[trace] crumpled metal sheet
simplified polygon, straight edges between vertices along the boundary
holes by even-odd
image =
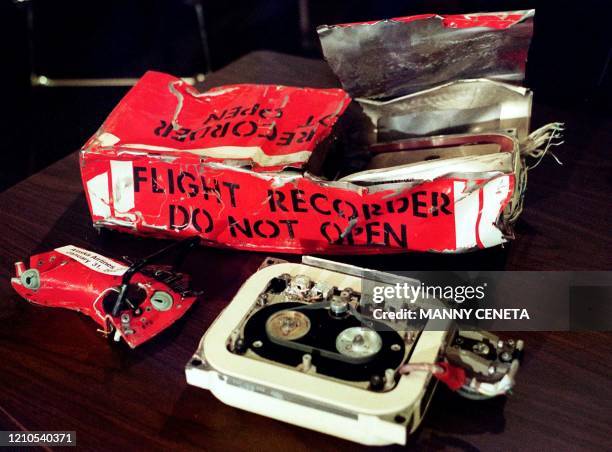
[[[529,133],[532,99],[532,92],[525,88],[486,79],[454,81],[420,92],[384,101],[361,98],[357,100],[370,120],[372,129],[370,140],[375,143],[422,136],[445,134],[494,132],[503,131],[513,134],[521,141],[527,138]]]
[[[220,162],[239,167],[249,167],[258,172],[274,171],[286,168],[300,168],[306,164],[315,148],[329,136],[335,123],[352,100],[342,89],[322,89],[246,84],[221,86],[201,93],[182,80],[167,74],[150,71],[145,74],[112,112],[98,131],[83,148],[99,151],[120,150],[125,153],[136,152],[165,153],[169,158],[180,153],[189,153],[199,157],[202,161]]]
[[[488,171],[470,175],[470,166],[462,166],[462,174],[439,174],[421,179],[379,180],[374,184],[361,184],[338,180],[327,180],[309,173],[305,169],[293,170],[262,171],[203,157],[189,148],[167,149],[159,147],[160,138],[153,132],[162,118],[177,107],[165,102],[156,102],[157,96],[166,96],[167,88],[163,83],[157,92],[149,89],[127,94],[128,108],[121,102],[99,132],[81,151],[81,173],[94,225],[136,234],[176,238],[198,236],[208,245],[267,252],[348,254],[396,253],[410,251],[459,252],[498,245],[507,240],[507,232],[500,220],[515,191],[515,172]],[[138,146],[126,147],[125,133],[135,133],[123,125],[133,125],[144,133],[135,142]],[[180,114],[196,124],[199,113],[197,104],[185,104]],[[511,145],[505,152],[518,155],[518,142],[510,136],[505,136]],[[100,143],[110,135],[120,138],[115,142]],[[468,137],[469,144],[483,137]],[[269,149],[269,155],[276,155],[277,149]],[[303,102],[312,103],[312,96]]]
[[[385,98],[401,96],[423,90],[442,83],[462,79],[486,78],[519,83],[524,79],[526,58],[532,35],[534,10],[500,13],[487,13],[449,16],[431,15],[416,16],[365,23],[317,27],[324,55],[334,72],[338,75],[344,88],[352,97]]]

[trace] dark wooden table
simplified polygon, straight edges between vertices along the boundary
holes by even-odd
[[[91,226],[81,184],[76,154],[72,154],[0,195],[0,430],[77,430],[78,444],[86,449],[177,449],[244,450],[293,449],[356,450],[357,445],[225,406],[206,391],[186,386],[183,369],[204,331],[266,255],[202,248],[190,254],[185,267],[205,290],[205,296],[183,319],[156,339],[133,351],[104,341],[92,320],[69,310],[39,308],[26,303],[13,292],[9,282],[14,262],[61,245],[72,244],[94,250],[111,257],[143,256],[159,248],[162,242],[113,233],[98,235]],[[525,333],[527,352],[514,395],[485,402],[469,402],[445,390],[438,391],[422,427],[409,447],[433,449],[498,450],[541,449],[610,449],[612,401],[612,335],[605,333]],[[567,142],[559,152],[563,167],[547,158],[530,176],[526,207],[517,227],[517,239],[509,246],[461,256],[412,254],[390,258],[344,258],[358,264],[398,270],[450,269],[569,270],[610,270],[610,163],[611,123],[587,111],[571,111],[535,103],[533,127],[555,120],[567,122]],[[337,86],[337,81],[323,62],[265,52],[249,54],[210,77],[206,86],[240,82],[276,83],[322,87]]]

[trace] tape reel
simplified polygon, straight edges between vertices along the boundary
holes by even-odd
[[[383,324],[364,325],[357,316],[350,312],[339,315],[332,310],[330,302],[316,303],[288,302],[271,303],[261,308],[248,318],[244,327],[242,354],[248,351],[257,357],[283,365],[297,367],[303,363],[305,354],[308,360],[312,359],[312,364],[318,374],[355,382],[367,382],[384,376],[386,369],[397,369],[405,359],[406,349],[404,341],[400,334]]]

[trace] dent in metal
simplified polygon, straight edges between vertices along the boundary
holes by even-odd
[[[428,135],[508,131],[522,140],[528,137],[531,112],[532,94],[528,89],[486,79],[474,79],[454,81],[420,92],[384,101],[362,98],[356,99],[362,107],[371,124],[365,124],[370,128],[370,142],[382,142]]]

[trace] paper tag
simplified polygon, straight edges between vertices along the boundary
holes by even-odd
[[[87,250],[72,245],[68,245],[54,250],[78,262],[95,271],[103,274],[119,276],[124,274],[128,267],[118,263],[108,258]]]

